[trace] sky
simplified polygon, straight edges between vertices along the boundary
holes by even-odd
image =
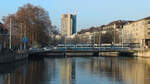
[[[99,26],[105,24],[107,24],[112,21],[117,20],[137,20],[146,17],[150,16],[150,0],[1,0],[0,5],[0,18],[1,20],[3,16],[8,16],[8,14],[11,14],[16,13],[19,7],[23,6],[23,5],[28,3],[32,4],[36,6],[40,6],[50,13],[49,14],[49,15],[53,25],[56,25],[60,31],[61,21],[61,14],[66,13],[74,13],[74,10],[76,10],[77,16],[77,31],[94,26]]]

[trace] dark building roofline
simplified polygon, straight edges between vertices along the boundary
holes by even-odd
[[[127,20],[115,20],[117,21],[113,21],[106,25],[104,26],[109,26],[114,24],[121,25],[125,25],[126,23],[130,23],[135,21]]]
[[[135,21],[129,23],[129,24],[133,23],[144,20],[150,20],[150,16],[146,17]],[[126,23],[126,25],[127,25],[127,24]]]
[[[136,22],[143,20],[150,20],[150,16],[146,17],[135,21]]]

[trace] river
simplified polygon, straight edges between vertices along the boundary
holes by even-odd
[[[150,84],[150,58],[139,58],[119,57],[73,57],[71,58],[46,58],[38,60],[26,60],[21,62],[17,62],[12,64],[0,64],[0,84]]]

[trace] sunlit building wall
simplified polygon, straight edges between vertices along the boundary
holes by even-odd
[[[141,19],[131,23],[124,26],[122,32],[123,43],[129,43],[138,44],[142,47],[143,47],[149,46],[150,48],[150,17],[146,17],[148,18]]]
[[[76,14],[62,14],[61,19],[61,35],[64,36],[70,37],[72,34],[76,33]]]

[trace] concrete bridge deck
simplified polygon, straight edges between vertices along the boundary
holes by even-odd
[[[112,52],[117,54],[115,55],[132,55],[135,51],[128,48],[89,48],[91,49],[87,48],[82,49],[84,48],[82,48],[78,49],[80,48],[76,48],[72,49],[74,48],[70,49],[60,48],[61,49],[56,49],[45,51],[43,50],[30,52],[29,54],[32,55],[36,55],[34,56],[38,55],[42,56],[40,55],[45,56],[61,56],[65,57],[68,56],[66,57],[71,56],[100,56],[100,52],[101,53],[103,52],[108,53]]]

